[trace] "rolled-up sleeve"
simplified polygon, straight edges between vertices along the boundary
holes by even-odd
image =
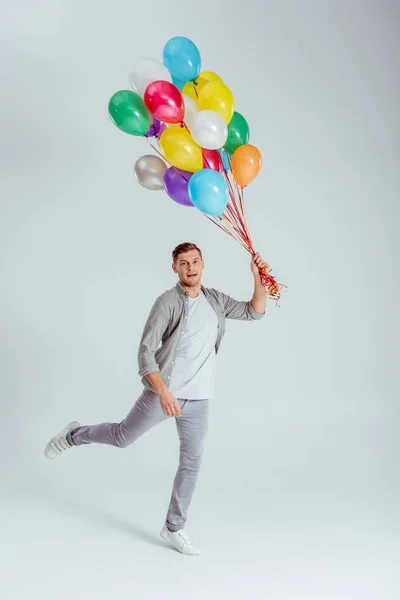
[[[248,321],[260,320],[264,317],[265,313],[257,313],[254,309],[250,301],[247,302],[243,301],[238,301],[227,295],[221,292],[220,293],[221,303],[222,303],[226,319],[232,319]]]
[[[168,318],[167,309],[161,297],[155,301],[145,325],[139,347],[138,356],[139,376],[144,377],[150,373],[161,371],[156,361],[155,354],[160,344],[163,335],[168,325]]]

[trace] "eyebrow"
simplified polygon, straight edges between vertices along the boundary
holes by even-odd
[[[180,263],[187,262],[188,262],[188,261],[184,259],[180,259],[179,263],[180,261]],[[200,257],[197,257],[192,260],[201,260]]]

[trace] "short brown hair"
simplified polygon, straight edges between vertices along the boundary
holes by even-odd
[[[189,242],[179,244],[174,250],[173,249],[172,256],[174,264],[176,264],[179,254],[185,253],[193,250],[197,250],[199,253],[202,260],[202,253],[200,249],[201,248],[198,248],[196,244]]]

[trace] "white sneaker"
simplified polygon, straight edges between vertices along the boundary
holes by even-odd
[[[175,532],[170,532],[165,524],[160,534],[163,539],[168,542],[177,549],[180,553],[188,555],[200,555],[200,549],[196,545],[189,537],[184,530],[182,530]]]
[[[44,453],[46,458],[51,459],[58,457],[62,453],[73,446],[68,442],[67,438],[67,434],[73,429],[80,427],[80,423],[75,421],[70,423],[59,433],[50,440],[47,445]]]

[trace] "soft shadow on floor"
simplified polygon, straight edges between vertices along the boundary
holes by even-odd
[[[175,550],[160,538],[159,535],[148,531],[141,526],[133,522],[124,520],[113,514],[108,513],[100,507],[95,505],[88,505],[73,497],[67,497],[53,489],[47,491],[46,495],[40,498],[40,503],[48,505],[53,511],[62,515],[66,515],[76,517],[103,527],[108,528],[128,536],[133,536],[148,544],[166,549]]]

